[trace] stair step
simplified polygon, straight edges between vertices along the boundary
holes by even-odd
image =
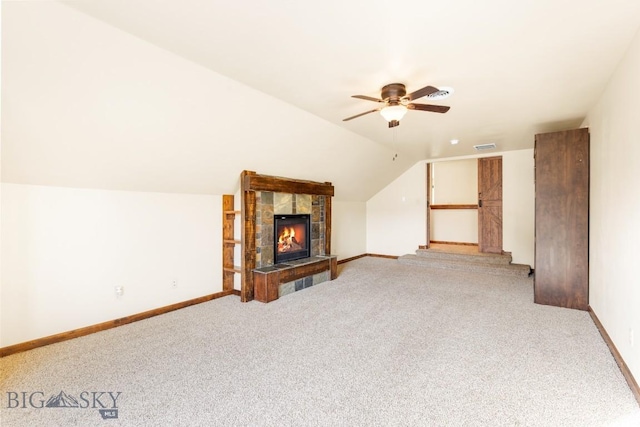
[[[495,254],[483,253],[471,254],[447,252],[441,250],[425,249],[419,249],[415,251],[417,256],[427,259],[462,261],[472,263],[489,264],[508,265],[511,263],[512,259],[511,253],[505,252],[502,254]]]
[[[483,263],[478,261],[470,262],[464,260],[429,257],[409,254],[398,257],[398,262],[408,265],[417,265],[426,267],[474,272],[498,275],[527,277],[530,273],[531,269],[529,265],[519,264],[509,264]]]

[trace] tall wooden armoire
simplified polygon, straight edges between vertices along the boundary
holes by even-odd
[[[534,299],[535,303],[584,310],[588,310],[588,262],[589,250],[588,246],[589,204],[589,133],[587,128],[535,135],[535,262]]]

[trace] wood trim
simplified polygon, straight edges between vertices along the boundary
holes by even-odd
[[[248,171],[243,171],[243,175],[241,184],[244,184],[244,191],[267,191],[298,194],[307,194],[327,196],[334,196],[334,188],[331,183],[324,183],[264,175],[259,175],[254,172]]]
[[[17,344],[0,348],[0,358],[44,346],[84,336],[153,317],[190,306],[202,303],[230,295],[237,295],[236,290],[226,290],[220,292],[181,302],[124,317],[117,319],[73,330]]]
[[[289,268],[278,271],[279,283],[285,283],[297,280],[305,277],[314,275],[331,269],[331,259],[324,259],[316,263],[309,264],[298,266],[293,266]]]
[[[237,239],[225,239],[224,238],[223,243],[228,244],[233,244],[233,245],[237,244],[241,244],[241,240]]]
[[[429,243],[434,244],[441,244],[454,245],[473,246],[478,246],[478,243],[459,242],[441,241],[433,241],[433,240]]]
[[[337,263],[338,265],[346,263],[352,261],[369,256],[366,254],[362,254],[356,256],[347,258],[337,261]]]
[[[478,209],[478,205],[476,204],[440,204],[436,205],[431,205],[430,208],[433,209],[445,209],[449,210],[466,209]]]
[[[366,257],[373,257],[391,259],[397,259],[400,257],[398,256],[392,255],[376,254],[366,253],[364,254],[363,254],[348,258],[337,261],[338,265],[342,264],[359,259]]]
[[[331,255],[332,217],[332,200],[330,196],[326,196],[328,197],[324,197],[324,222],[325,226],[324,241],[324,255]],[[330,183],[326,183],[330,185]]]
[[[393,255],[375,254],[367,253],[366,256],[382,258],[391,259],[397,259],[400,257],[398,256]]]
[[[234,226],[236,214],[234,210],[234,195],[222,195],[222,201],[223,221],[222,232],[223,241],[222,248],[222,264],[223,268],[222,277],[223,290],[227,291],[233,289],[234,283],[234,271],[233,267],[234,263],[234,246],[236,242],[234,235]]]
[[[638,403],[640,404],[640,388],[628,367],[602,324],[593,310],[591,306],[588,306],[588,311],[592,319],[608,347],[625,379]]]
[[[241,231],[241,239],[242,243],[241,248],[242,255],[241,266],[241,302],[247,302],[254,299],[254,288],[252,271],[256,266],[256,261],[255,257],[256,253],[255,231],[256,221],[256,195],[255,191],[250,191],[247,187],[251,177],[256,173],[248,170],[241,173],[241,198],[242,196],[241,211],[242,224]]]

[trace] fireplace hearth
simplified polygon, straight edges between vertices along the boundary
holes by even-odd
[[[291,261],[304,258],[309,258],[311,254],[310,247],[311,240],[310,219],[310,214],[292,214],[288,215],[274,215],[274,260],[275,264]]]

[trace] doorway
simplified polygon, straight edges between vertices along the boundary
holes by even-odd
[[[476,247],[479,252],[502,253],[502,158],[498,156],[484,158],[466,159],[426,164],[427,189],[426,236],[427,248],[433,244]]]

